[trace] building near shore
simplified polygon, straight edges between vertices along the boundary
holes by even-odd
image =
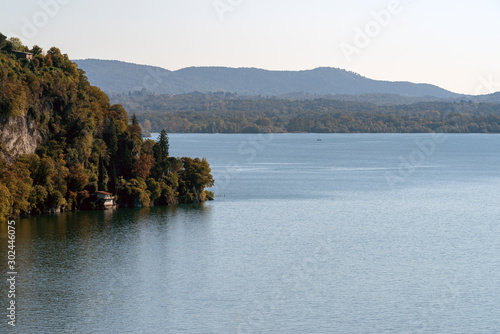
[[[114,195],[111,193],[106,192],[102,191],[98,191],[95,193],[96,199],[96,203],[95,201],[96,207],[97,207],[101,209],[112,209],[116,208],[116,205]]]

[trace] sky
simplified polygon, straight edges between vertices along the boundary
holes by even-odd
[[[193,66],[255,67],[271,70],[305,70],[320,67],[334,67],[349,70],[373,79],[434,84],[457,93],[477,95],[500,91],[500,44],[497,36],[500,29],[500,1],[496,0],[224,0],[98,0],[25,0],[21,1],[4,1],[0,7],[0,32],[9,37],[18,37],[28,46],[38,45],[46,49],[56,45],[72,59],[94,58],[116,60],[157,66],[172,70]]]

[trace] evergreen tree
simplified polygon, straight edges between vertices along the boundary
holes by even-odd
[[[129,131],[131,138],[132,141],[138,141],[142,142],[142,138],[141,134],[142,130],[139,122],[135,114],[134,113],[131,119],[131,124],[129,127]]]
[[[109,186],[108,190],[114,193],[116,189],[116,180],[117,182],[116,175],[117,175],[115,162],[117,158],[118,142],[117,131],[114,122],[111,122],[109,126],[109,132],[105,138],[107,139],[106,143],[108,147],[109,151],[110,160],[108,176],[109,176]]]
[[[153,174],[158,178],[162,177],[162,176],[170,174],[170,163],[168,158],[169,154],[169,141],[167,132],[163,129],[160,134],[158,141],[154,145],[152,149],[154,158],[156,163],[153,169]]]
[[[161,161],[165,161],[168,158],[169,154],[169,140],[168,135],[165,130],[166,129],[163,129],[160,134],[159,140],[160,156]]]
[[[104,160],[102,156],[99,156],[99,160],[98,181],[98,190],[102,190],[103,191],[107,190],[106,187],[107,189],[105,182],[106,178],[106,174],[104,164]]]

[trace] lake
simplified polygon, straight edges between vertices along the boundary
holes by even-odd
[[[18,292],[17,297],[17,333],[500,333],[500,135],[362,134],[287,134],[265,135],[174,134],[169,137],[171,156],[207,157],[216,180],[215,201],[199,205],[118,210],[113,212],[82,212],[20,219],[17,225]],[[6,254],[6,231],[2,230],[2,252]],[[2,305],[6,308],[6,294],[2,292]]]

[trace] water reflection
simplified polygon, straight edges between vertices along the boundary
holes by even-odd
[[[255,333],[358,333],[393,332],[454,332],[498,332],[499,294],[498,278],[500,195],[498,141],[492,136],[452,136],[428,162],[442,168],[418,170],[397,189],[390,190],[385,181],[386,169],[371,170],[373,166],[398,167],[397,157],[408,155],[414,147],[415,137],[407,135],[385,136],[325,136],[321,145],[308,144],[308,138],[316,144],[316,136],[279,136],[256,160],[255,164],[302,163],[279,174],[259,169],[246,169],[233,177],[224,192],[227,196],[201,206],[184,206],[108,212],[83,212],[23,219],[18,228],[19,270],[19,333],[235,333],[243,321]],[[203,150],[214,166],[227,166],[228,162],[241,158],[236,151],[241,137],[192,135],[200,139],[196,147],[177,139],[171,151],[190,155],[189,150]],[[311,266],[317,245],[328,238],[325,255],[317,266]],[[370,146],[370,139],[388,141],[388,145]],[[311,168],[323,169],[323,174],[309,173]],[[436,312],[430,305],[438,305],[442,311]],[[359,144],[353,139],[361,138],[366,142]],[[339,174],[334,168],[347,169]],[[2,250],[7,243],[2,237]]]
[[[130,224],[142,223],[146,222],[151,223],[150,219],[152,215],[159,218],[154,222],[159,223],[168,222],[169,219],[177,217],[179,214],[191,216],[193,222],[202,221],[210,215],[211,208],[209,204],[203,203],[204,204],[182,205],[170,207],[156,207],[137,209],[125,209],[101,211],[93,211],[71,212],[54,215],[50,215],[27,217],[21,218],[18,222],[17,238],[20,240],[30,241],[33,234],[38,238],[49,240],[60,240],[76,238],[86,240],[99,236],[106,235],[113,229],[125,229],[130,228]],[[7,226],[1,223],[0,235],[6,242],[7,234]]]
[[[26,332],[84,332],[85,327],[91,333],[100,332],[91,330],[104,316],[108,319],[103,332],[127,332],[122,320],[123,313],[137,314],[137,306],[127,301],[145,298],[152,300],[161,292],[151,287],[151,274],[161,266],[168,271],[168,263],[169,241],[177,238],[169,234],[182,232],[182,236],[195,231],[203,233],[203,223],[210,221],[211,209],[210,204],[201,204],[108,211],[81,212],[23,218],[18,221],[16,230],[18,281],[17,298],[20,302],[18,312],[20,319],[18,330]],[[6,249],[7,241],[6,224],[0,224],[1,241],[2,249]],[[7,298],[2,294],[2,306]]]

